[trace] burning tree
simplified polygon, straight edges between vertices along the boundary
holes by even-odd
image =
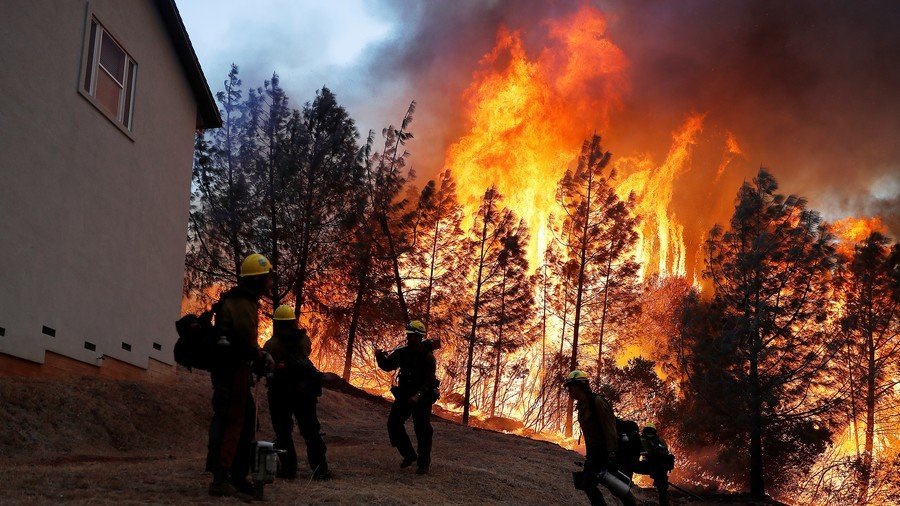
[[[837,398],[831,370],[839,342],[836,335],[828,333],[829,300],[832,295],[830,281],[836,265],[832,240],[816,212],[807,209],[804,198],[777,194],[777,181],[763,169],[753,181],[742,185],[728,231],[717,226],[711,231],[706,245],[707,265],[704,275],[713,282],[714,294],[710,304],[696,303],[704,316],[686,327],[691,347],[687,365],[694,420],[705,418],[706,430],[714,431],[719,442],[738,435],[740,440],[748,441],[750,493],[759,497],[765,496],[767,478],[780,486],[792,470],[806,469],[829,442]]]
[[[498,406],[497,399],[503,368],[503,354],[515,351],[527,343],[526,325],[530,319],[534,305],[533,290],[528,273],[528,263],[526,257],[526,250],[529,238],[526,222],[520,221],[517,227],[500,239],[502,244],[496,259],[497,281],[493,283],[485,283],[481,292],[481,301],[484,313],[480,327],[496,337],[489,345],[492,349],[494,371],[493,378],[493,388],[490,402],[490,416],[494,417]]]
[[[473,259],[472,266],[474,277],[471,281],[473,295],[472,312],[468,317],[470,325],[466,361],[466,375],[462,421],[464,425],[468,425],[472,390],[472,372],[479,325],[483,323],[479,319],[484,302],[482,294],[498,282],[498,276],[502,275],[503,269],[500,260],[506,241],[517,232],[516,218],[512,211],[500,207],[502,197],[494,187],[489,187],[485,193],[479,211],[475,216],[468,242],[469,255]]]
[[[414,101],[407,110],[399,128],[391,125],[383,129],[384,144],[381,152],[372,153],[374,134],[370,132],[366,145],[363,149],[365,164],[364,184],[358,189],[352,228],[350,248],[352,252],[351,269],[355,293],[348,330],[343,372],[343,379],[350,379],[357,336],[365,307],[380,306],[377,312],[390,328],[392,320],[399,320],[406,324],[410,319],[405,299],[403,279],[401,275],[401,256],[409,249],[404,237],[395,236],[395,230],[402,227],[406,217],[403,213],[409,202],[401,197],[406,184],[413,176],[412,170],[405,170],[409,154],[404,147],[413,134],[408,130],[415,108]],[[373,289],[385,286],[386,279],[394,286],[399,315],[388,301]]]
[[[439,181],[431,180],[422,188],[414,208],[404,220],[407,226],[404,232],[409,238],[409,251],[403,264],[403,277],[407,290],[411,311],[427,325],[429,337],[438,339],[442,343],[441,350],[442,387],[446,392],[453,391],[462,375],[460,371],[463,366],[460,359],[464,354],[458,351],[462,343],[460,328],[463,324],[463,316],[457,308],[466,303],[467,296],[465,286],[469,259],[464,253],[463,210],[457,198],[456,183],[449,171],[443,171],[439,177]]]
[[[846,361],[852,424],[856,445],[858,480],[857,504],[868,504],[875,459],[875,441],[877,427],[896,427],[900,420],[897,415],[900,411],[896,387],[900,382],[900,320],[897,309],[900,298],[900,248],[878,232],[874,232],[855,247],[845,273],[842,287],[843,315],[840,322],[847,340],[842,363]],[[861,417],[865,428],[863,448],[860,452],[857,426]]]
[[[411,238],[414,259],[410,264],[410,272],[406,277],[421,287],[418,291],[415,307],[428,327],[434,320],[438,327],[451,327],[447,324],[451,319],[447,313],[446,303],[452,296],[451,290],[460,288],[465,276],[460,274],[465,268],[464,256],[460,254],[463,248],[463,234],[462,229],[463,211],[457,199],[456,183],[449,171],[445,171],[440,174],[440,185],[432,180],[427,183],[420,194],[411,233]]]
[[[602,150],[599,136],[595,135],[583,144],[576,169],[567,171],[558,184],[557,200],[564,214],[560,233],[556,238],[565,254],[564,263],[560,268],[564,275],[572,273],[574,282],[569,288],[574,294],[570,369],[578,369],[579,338],[584,326],[596,328],[598,349],[596,376],[598,383],[602,366],[604,338],[609,327],[617,324],[636,309],[638,263],[630,256],[638,237],[635,230],[638,220],[631,212],[634,202],[632,196],[623,201],[617,196],[611,182],[616,176],[615,171],[603,174],[610,160],[610,153]],[[571,437],[573,402],[569,399],[566,413],[565,435]]]
[[[550,243],[544,253],[543,260],[532,276],[531,283],[537,290],[536,307],[538,312],[535,324],[530,330],[534,337],[533,342],[540,342],[540,360],[538,367],[533,376],[538,386],[537,391],[531,391],[532,397],[531,401],[525,412],[525,420],[530,425],[541,431],[546,425],[548,419],[545,415],[548,402],[548,373],[552,374],[548,368],[548,334],[550,319],[553,315],[553,295],[555,279],[550,269],[551,265],[557,263],[557,251],[554,245]]]

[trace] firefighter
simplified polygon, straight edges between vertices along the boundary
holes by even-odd
[[[313,479],[326,480],[332,478],[326,459],[326,445],[320,432],[321,427],[317,414],[317,398],[321,395],[322,375],[309,359],[312,344],[304,328],[299,328],[294,309],[287,305],[280,305],[273,314],[273,336],[263,347],[272,357],[275,363],[275,369],[268,382],[268,399],[272,424],[276,437],[276,448],[284,450],[280,457],[281,465],[277,476],[287,479],[294,479],[297,475],[297,456],[292,437],[294,418],[306,445],[307,456]]]
[[[583,471],[575,474],[576,488],[584,491],[592,505],[607,505],[606,501],[597,486],[602,483],[627,506],[636,505],[636,501],[630,490],[630,483],[619,481],[616,487],[610,485],[610,480],[616,480],[615,475],[622,476],[616,469],[616,455],[618,440],[615,417],[609,403],[605,398],[591,390],[588,377],[583,371],[575,370],[568,375],[564,383],[570,396],[577,401],[577,413],[586,448],[586,457]]]
[[[649,422],[641,431],[642,458],[634,471],[648,475],[653,479],[658,494],[659,506],[669,506],[668,493],[668,472],[674,468],[674,456],[669,452],[667,444],[659,436],[655,424]]]
[[[417,462],[417,474],[427,474],[430,464],[433,430],[430,419],[432,406],[438,398],[436,372],[436,364],[432,343],[423,341],[426,330],[425,325],[417,320],[409,323],[406,329],[406,338],[407,344],[394,350],[389,354],[379,348],[374,351],[377,363],[382,370],[389,371],[400,369],[398,384],[391,389],[395,398],[388,417],[387,428],[392,446],[397,448],[402,458],[400,468],[406,468]],[[418,454],[413,447],[404,425],[411,416],[418,445]]]
[[[215,328],[220,337],[216,362],[211,371],[213,415],[209,433],[207,468],[214,475],[209,490],[211,496],[234,496],[247,499],[253,496],[253,486],[247,478],[251,463],[252,441],[255,431],[255,406],[251,391],[252,370],[264,370],[274,365],[270,356],[258,347],[258,313],[260,297],[269,295],[272,285],[270,262],[262,255],[255,253],[245,258],[241,265],[238,285],[225,293],[217,304]]]

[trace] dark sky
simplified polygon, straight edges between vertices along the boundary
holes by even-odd
[[[802,194],[830,220],[849,215],[881,215],[895,235],[900,227],[900,3],[863,1],[617,0],[588,2],[609,17],[608,36],[629,58],[629,88],[604,135],[607,149],[622,156],[646,152],[659,161],[664,158],[672,133],[691,111],[707,114],[692,166],[678,181],[673,209],[684,221],[729,207],[739,184],[764,165],[780,179],[783,191]],[[546,39],[546,21],[577,9],[587,2],[517,0],[425,2],[410,0],[299,2],[272,0],[259,3],[183,0],[179,4],[213,91],[217,91],[231,60],[243,67],[245,83],[260,82],[275,69],[297,105],[311,98],[323,83],[332,88],[366,130],[399,121],[410,99],[419,103],[411,149],[418,172],[425,178],[440,169],[445,149],[466,129],[460,97],[478,67],[479,59],[493,47],[499,25],[521,31],[529,54],[538,54]],[[732,131],[744,153],[721,179],[712,203],[705,197],[722,154],[723,138]]]

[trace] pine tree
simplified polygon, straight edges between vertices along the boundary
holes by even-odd
[[[382,130],[384,142],[382,152],[373,152],[374,134],[370,132],[362,154],[365,162],[363,187],[356,192],[351,247],[353,261],[351,268],[355,294],[351,313],[343,373],[344,380],[350,380],[354,352],[362,319],[367,309],[382,322],[368,321],[370,325],[382,324],[387,329],[396,329],[398,319],[405,325],[410,319],[401,271],[404,257],[410,250],[409,238],[405,233],[407,226],[409,200],[403,197],[407,185],[414,177],[414,172],[407,167],[409,154],[405,149],[406,142],[414,137],[409,130],[416,103],[412,101],[404,116],[399,129],[391,125]],[[393,285],[393,302],[389,303],[383,296],[382,288],[386,283]]]
[[[412,225],[411,255],[414,261],[409,262],[409,272],[405,277],[411,279],[422,286],[416,299],[415,307],[429,329],[433,320],[439,326],[446,323],[446,301],[452,298],[452,291],[458,291],[464,279],[464,255],[461,255],[464,235],[462,229],[463,211],[457,197],[455,181],[448,169],[439,174],[440,184],[430,181],[421,191],[413,218],[408,220]]]
[[[224,285],[236,282],[242,260],[252,247],[252,221],[258,207],[252,196],[246,165],[240,151],[244,117],[244,108],[238,66],[232,65],[223,89],[216,94],[223,122],[222,128],[209,133],[200,133],[196,138],[189,226],[185,290],[195,296],[203,294],[203,289],[215,285]]]
[[[483,284],[481,299],[484,312],[483,323],[479,325],[488,334],[494,334],[494,340],[489,345],[492,349],[492,363],[494,367],[492,395],[490,401],[490,417],[495,416],[497,407],[497,397],[502,379],[504,353],[514,352],[527,344],[527,335],[524,327],[528,323],[534,305],[533,290],[528,273],[526,254],[528,239],[528,231],[524,221],[520,221],[517,227],[511,229],[506,236],[501,238],[502,245],[496,260],[496,282]]]
[[[531,283],[537,290],[537,297],[535,302],[537,311],[536,322],[532,330],[536,335],[536,341],[540,341],[540,360],[535,376],[538,387],[537,392],[532,392],[534,396],[530,409],[525,412],[526,423],[542,431],[546,425],[545,410],[547,402],[547,393],[548,353],[547,342],[550,319],[552,315],[553,286],[554,282],[550,268],[556,261],[557,252],[552,242],[545,250],[541,265],[537,268],[531,279]]]
[[[479,209],[475,216],[468,242],[469,255],[472,260],[472,270],[471,289],[473,293],[472,312],[468,317],[470,328],[466,360],[466,375],[462,421],[464,425],[468,425],[472,392],[472,374],[476,344],[479,338],[478,331],[483,303],[482,294],[490,285],[495,283],[500,270],[499,259],[503,246],[503,240],[508,236],[515,225],[516,219],[512,211],[501,207],[502,197],[495,187],[491,187],[485,192]]]
[[[575,271],[572,288],[574,295],[570,365],[571,370],[579,368],[579,339],[584,327],[596,327],[598,348],[596,379],[599,384],[603,352],[604,340],[610,326],[618,324],[625,317],[636,310],[636,302],[638,265],[630,255],[638,237],[635,229],[638,219],[632,215],[633,195],[626,202],[618,198],[611,184],[616,175],[614,170],[604,174],[611,156],[601,148],[599,136],[595,135],[583,144],[576,169],[567,171],[559,183],[557,191],[557,200],[564,213],[562,232],[557,238],[567,257],[566,269]],[[565,434],[570,437],[572,433],[573,401],[569,399],[566,413]]]
[[[718,323],[712,327],[713,336],[695,340],[692,377],[705,390],[704,401],[718,405],[724,433],[742,434],[749,439],[749,486],[752,496],[764,497],[767,478],[787,478],[786,465],[804,468],[803,459],[814,458],[829,439],[831,409],[836,401],[830,369],[839,344],[827,325],[831,289],[830,280],[835,268],[833,241],[816,212],[807,209],[805,199],[777,194],[777,182],[768,172],[762,169],[752,183],[745,183],[739,191],[733,217],[727,232],[717,226],[710,233],[706,245],[707,265],[704,276],[712,282],[714,290],[712,305]],[[771,463],[782,466],[779,472],[766,471],[766,455]]]
[[[342,375],[345,381],[350,381],[355,345],[363,309],[370,291],[372,283],[371,275],[373,259],[374,239],[372,235],[372,198],[373,194],[372,187],[372,147],[374,143],[374,132],[370,131],[366,142],[361,151],[365,166],[365,183],[353,191],[351,219],[346,220],[344,224],[348,232],[346,263],[344,269],[351,284],[354,295],[349,322]]]
[[[900,317],[897,312],[900,299],[900,246],[874,231],[861,243],[856,245],[846,270],[841,289],[843,308],[841,326],[846,336],[845,360],[849,363],[849,403],[856,408],[852,411],[864,415],[864,442],[862,452],[859,456],[859,480],[857,498],[857,505],[869,504],[869,489],[873,472],[875,431],[878,424],[886,422],[900,406],[895,387],[900,377]],[[851,423],[858,423],[855,416]]]
[[[402,273],[411,312],[424,322],[428,330],[428,337],[441,341],[439,376],[446,391],[452,391],[458,380],[462,353],[458,353],[462,343],[460,328],[463,324],[463,316],[458,308],[465,303],[465,274],[467,267],[463,246],[465,237],[462,228],[463,210],[457,198],[456,183],[448,169],[439,174],[439,181],[429,181],[422,189],[411,212],[402,220],[406,226],[402,232],[409,238],[409,250],[402,265]]]
[[[377,162],[372,164],[372,209],[375,221],[378,225],[382,236],[379,244],[384,251],[384,257],[388,260],[395,285],[397,299],[403,323],[407,324],[411,320],[405,294],[405,290],[401,270],[402,256],[410,249],[409,238],[396,234],[394,228],[404,228],[404,224],[395,222],[404,218],[403,211],[409,203],[406,199],[400,199],[406,184],[415,177],[414,172],[407,168],[409,154],[405,149],[406,142],[413,138],[413,134],[409,131],[416,105],[413,100],[409,106],[401,122],[400,129],[391,124],[381,132],[384,138],[384,147],[381,153],[376,155]]]
[[[287,155],[291,176],[285,204],[287,208],[286,219],[290,225],[291,233],[288,239],[292,260],[298,267],[293,289],[296,310],[299,315],[309,299],[307,285],[326,270],[338,250],[336,246],[341,239],[341,222],[348,213],[352,188],[362,184],[362,167],[359,162],[357,141],[359,136],[355,123],[346,110],[337,103],[336,97],[327,87],[317,92],[316,98],[304,106],[302,113],[295,112],[288,122]]]
[[[286,190],[290,185],[296,169],[286,155],[287,138],[289,134],[287,128],[292,112],[289,107],[288,98],[281,86],[278,75],[273,73],[272,79],[264,81],[263,87],[249,90],[246,105],[248,120],[246,124],[247,137],[242,147],[253,166],[255,196],[262,202],[256,228],[258,241],[273,267],[272,303],[276,307],[292,288],[292,281],[296,271],[288,268],[292,264],[287,257],[282,264],[282,255],[286,254],[286,234],[282,227],[286,220],[284,205],[287,194]]]

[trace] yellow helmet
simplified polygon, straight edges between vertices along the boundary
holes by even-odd
[[[655,432],[657,431],[656,425],[654,423],[650,422],[648,422],[645,426],[643,430],[646,431],[649,429]]]
[[[292,321],[296,319],[295,313],[292,307],[288,305],[279,305],[274,312],[273,316],[273,320],[280,321]]]
[[[271,262],[264,256],[257,253],[253,253],[245,258],[241,264],[240,273],[240,277],[254,276],[266,274],[270,273],[272,270]]]
[[[426,329],[425,324],[418,320],[413,320],[407,325],[406,332],[409,333],[414,333],[422,335],[426,334]]]
[[[577,383],[583,383],[587,384],[589,381],[589,377],[583,372],[579,370],[574,370],[568,374],[564,382],[565,385],[569,385]]]

